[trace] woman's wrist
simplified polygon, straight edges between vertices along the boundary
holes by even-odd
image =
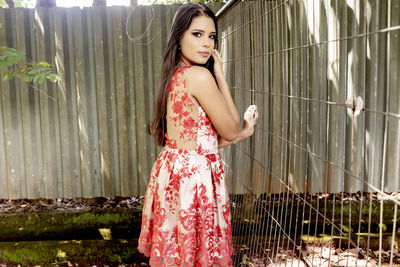
[[[217,83],[219,83],[224,80],[225,80],[225,76],[222,70],[218,71],[215,71],[214,74],[217,81]]]
[[[221,75],[217,76],[216,74],[216,81],[219,88],[221,92],[227,92],[229,91],[229,87],[226,79],[224,75]],[[224,97],[226,97],[225,94]]]
[[[236,144],[236,143],[241,141],[253,135],[254,131],[254,127],[251,126],[245,121],[242,129],[240,130],[239,131],[237,138],[231,141],[227,141],[220,136],[219,135],[218,142],[218,147],[220,148],[225,147],[232,144]]]
[[[244,120],[244,123],[243,128],[245,131],[245,137],[243,138],[247,138],[253,135],[254,131],[254,126],[250,124],[247,120]]]

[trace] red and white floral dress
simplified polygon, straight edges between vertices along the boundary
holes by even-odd
[[[232,266],[231,256],[232,252],[231,228],[229,199],[224,179],[224,175],[218,148],[217,134],[205,112],[187,90],[187,76],[190,66],[184,66],[176,71],[171,81],[167,107],[167,124],[166,145],[158,157],[153,167],[145,198],[142,216],[142,223],[139,241],[138,250],[150,258],[150,266],[194,266],[198,267],[221,266]]]

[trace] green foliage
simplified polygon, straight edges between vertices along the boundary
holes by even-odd
[[[14,0],[14,3],[15,7],[26,7],[24,8],[33,7],[34,5],[33,0]],[[8,6],[5,0],[0,0],[0,7],[8,7]]]
[[[252,261],[249,260],[249,258],[245,253],[242,258],[242,260],[240,264],[240,266],[245,266],[254,267],[254,264],[250,262]]]
[[[144,259],[137,250],[137,239],[120,240],[107,241],[99,240],[74,240],[56,241],[58,240],[34,241],[6,242],[0,242],[0,263],[6,262],[8,266],[34,266],[88,266],[99,265],[99,263],[107,264],[110,266],[118,266],[123,263],[134,263],[134,266],[140,266],[135,264],[142,261]]]
[[[186,0],[155,0],[151,3],[154,4],[182,4],[188,1]],[[193,0],[191,1],[204,3],[206,4],[209,3],[216,3],[218,2],[223,3],[228,1],[226,0]]]
[[[7,67],[7,70],[2,73],[4,80],[10,80],[16,77],[20,79],[25,82],[32,82],[40,84],[46,79],[54,83],[61,79],[60,77],[51,70],[49,63],[45,62],[25,62],[25,55],[21,52],[14,49],[2,46],[0,49],[0,70]]]

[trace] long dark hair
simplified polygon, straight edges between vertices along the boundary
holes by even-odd
[[[158,93],[155,105],[155,111],[153,119],[150,125],[150,132],[155,138],[158,145],[163,146],[165,145],[166,122],[167,102],[169,89],[171,80],[175,72],[179,67],[179,63],[181,56],[179,48],[179,44],[185,33],[189,28],[194,18],[203,15],[210,17],[213,21],[215,26],[217,37],[218,35],[217,20],[213,11],[205,5],[197,2],[189,2],[182,5],[177,11],[174,17],[170,31],[168,40],[163,59],[161,83]],[[213,67],[214,63],[213,57],[211,56],[204,66],[214,75]],[[215,48],[217,48],[218,41],[216,36],[215,40]]]

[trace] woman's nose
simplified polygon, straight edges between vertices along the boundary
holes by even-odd
[[[203,42],[203,46],[208,48],[211,47],[213,40],[206,40]]]

